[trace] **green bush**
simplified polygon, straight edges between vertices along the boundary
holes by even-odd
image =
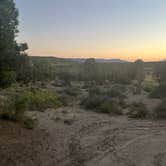
[[[166,100],[163,100],[161,104],[156,108],[153,114],[154,118],[156,118],[165,119],[166,117]]]
[[[47,108],[56,108],[60,106],[62,104],[61,103],[54,94],[45,90],[36,89],[30,88],[25,89],[20,87],[18,88],[11,87],[13,88],[6,89],[0,97],[0,118],[2,119],[16,121],[23,123],[27,128],[32,128],[33,124],[32,120],[27,118],[24,113],[28,110],[38,110],[42,111]]]
[[[16,82],[16,73],[13,71],[3,71],[1,72],[0,73],[0,87],[5,88],[10,87],[8,86],[12,86],[10,85]]]
[[[23,123],[25,128],[29,129],[33,129],[35,126],[35,121],[33,119],[29,118],[25,118],[24,122]]]
[[[62,105],[61,104],[61,103],[56,96],[56,95],[50,92],[45,90],[36,89],[30,88],[32,89],[28,89],[24,91],[24,95],[28,102],[28,108],[34,110],[38,110],[42,111],[48,108],[56,108]]]
[[[93,96],[89,96],[83,99],[82,104],[83,105],[88,109],[93,109],[94,110],[100,108],[102,102],[104,102],[104,99],[102,97],[95,95]]]
[[[129,108],[128,117],[133,118],[141,118],[142,119],[147,117],[148,113],[146,106],[142,103],[134,103],[130,105]]]
[[[7,99],[5,103],[3,108],[3,112],[1,112],[1,118],[4,119],[9,120],[22,121],[23,117],[24,119],[24,114],[27,109],[27,100],[22,94],[18,93],[11,93],[11,94],[7,96]]]
[[[25,96],[19,93],[15,93],[17,94],[10,94],[7,99],[3,105],[3,110],[0,115],[0,118],[4,120],[16,121],[22,124],[23,124],[24,127],[29,129],[33,129],[34,127],[34,122],[31,118],[27,118],[25,115],[25,113],[27,110],[28,106],[28,102]]]
[[[85,97],[82,101],[82,105],[86,106],[85,107],[85,108],[93,110],[100,113],[104,113],[117,114],[117,115],[122,114],[122,111],[120,105],[120,101],[122,100],[115,100],[111,97],[110,96],[110,91],[105,90],[97,87],[94,87],[90,89],[87,97]]]

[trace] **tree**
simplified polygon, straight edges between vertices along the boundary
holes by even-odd
[[[15,4],[13,0],[1,0],[0,3],[0,54],[0,70],[9,69],[14,69],[16,66],[16,64],[14,64],[15,58],[19,53],[18,48],[18,46],[15,40],[16,35],[18,32],[18,21],[17,19],[18,15],[18,11],[15,7]]]
[[[159,62],[155,64],[155,71],[154,72],[158,79],[158,81],[163,82],[164,81],[165,83],[166,79],[166,63],[164,60],[163,62]]]
[[[25,68],[25,65],[23,65],[25,62],[27,58],[26,57],[25,51],[28,47],[26,43],[24,43],[19,46],[18,45],[15,38],[16,38],[18,31],[18,11],[15,6],[14,0],[0,0],[0,73],[1,77],[0,84],[1,87],[1,82],[5,82],[2,79],[6,80],[6,74],[3,73],[17,73],[16,74],[16,78],[17,76],[18,71],[22,71],[21,65],[22,66]],[[8,80],[13,80],[13,78],[10,79],[9,76],[11,75],[13,77],[14,74],[8,74],[7,74],[8,78]],[[3,74],[5,76],[3,79]]]
[[[91,58],[87,59],[84,63],[84,74],[87,80],[90,81],[98,81],[99,79],[99,74],[100,76],[98,65],[95,60],[94,58]]]
[[[135,63],[136,73],[136,80],[137,80],[139,84],[141,84],[145,77],[144,68],[144,62],[140,59],[137,60],[133,63]]]
[[[26,43],[21,43],[19,46],[20,52],[23,54],[27,54],[25,52],[28,48],[28,44]]]
[[[137,81],[138,85],[137,83],[137,93],[140,93],[141,91],[141,87],[142,83],[145,78],[144,66],[144,62],[140,59],[139,59],[134,62],[135,66],[135,73],[136,71],[135,76],[137,77],[135,77]]]

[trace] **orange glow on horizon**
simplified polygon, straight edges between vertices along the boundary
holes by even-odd
[[[166,50],[152,51],[153,50],[147,51],[148,50],[132,51],[128,50],[127,52],[126,49],[123,53],[123,51],[111,51],[103,51],[83,50],[84,51],[78,50],[74,50],[76,51],[69,50],[65,51],[61,50],[53,51],[55,50],[34,50],[36,51],[29,50],[28,53],[29,55],[40,56],[53,56],[63,58],[93,58],[112,59],[120,59],[130,61],[134,61],[138,59],[141,59],[145,61],[158,61],[166,59]]]

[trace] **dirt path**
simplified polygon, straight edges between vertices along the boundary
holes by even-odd
[[[90,112],[86,112],[78,108],[63,107],[57,110],[50,110],[42,113],[32,113],[39,121],[39,126],[31,133],[36,132],[40,137],[35,136],[40,148],[36,144],[35,151],[40,151],[39,155],[34,155],[31,165],[38,166],[166,166],[166,122],[160,121],[155,122],[147,120],[132,120],[125,117],[113,117],[103,114],[98,114]],[[23,164],[18,164],[18,166],[28,166],[27,162],[22,163],[23,159],[28,160],[31,153],[35,150],[31,149],[24,158],[20,154],[21,158],[16,161]],[[22,151],[21,154],[25,154]],[[8,164],[4,165],[8,166]]]
[[[38,117],[40,120],[39,124],[39,128],[47,130],[50,134],[52,140],[50,146],[50,154],[52,154],[52,149],[56,149],[55,156],[57,157],[53,158],[58,166],[111,166],[109,165],[118,166],[160,166],[166,166],[166,122],[154,122],[146,120],[130,120],[124,117],[111,117],[107,115],[102,114],[98,114],[90,112],[86,112],[79,109],[74,109],[65,107],[55,111],[53,110],[46,113],[41,113]],[[48,119],[44,118],[48,116]]]

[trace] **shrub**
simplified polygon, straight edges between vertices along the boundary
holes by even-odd
[[[130,109],[128,113],[128,117],[133,118],[141,118],[142,119],[147,117],[148,113],[147,109],[143,103],[132,103],[134,104],[130,105],[129,109],[130,107]]]
[[[7,107],[7,97],[3,95],[0,95],[0,115],[3,114],[4,110],[5,111]]]
[[[74,97],[79,95],[80,91],[79,89],[75,87],[70,86],[65,89],[65,94],[70,95],[68,96],[73,96]]]
[[[87,97],[85,97],[82,101],[82,105],[86,106],[85,107],[85,108],[94,110],[95,111],[100,113],[104,113],[119,114],[117,115],[122,114],[122,113],[121,109],[119,105],[119,101],[117,99],[117,101],[112,99],[109,95],[109,93],[105,90],[103,90],[97,87],[93,87],[95,88],[90,89]]]
[[[122,113],[122,109],[119,107],[117,102],[114,101],[110,102],[106,101],[102,103],[101,104],[98,111],[104,113],[108,113],[112,114],[121,115]]]
[[[163,100],[161,104],[155,109],[154,114],[153,113],[154,118],[159,118],[163,119],[166,118],[166,100]]]
[[[99,96],[95,95],[93,96],[89,96],[83,99],[82,104],[83,105],[88,109],[95,109],[99,108],[102,102],[104,102],[103,98]]]
[[[7,89],[2,93],[4,93],[3,97],[1,94],[0,99],[0,118],[5,120],[9,120],[16,121],[21,123],[27,128],[33,128],[34,124],[33,120],[25,116],[25,112],[30,109],[37,110],[42,110],[42,111],[47,108],[53,107],[55,108],[61,105],[60,101],[58,100],[54,94],[45,90],[34,89],[30,88],[25,89],[23,88],[9,88],[11,89]]]
[[[119,86],[121,85],[117,86],[119,85],[115,86],[113,86],[113,87],[109,89],[107,93],[109,94],[106,94],[110,97],[123,99],[127,96],[124,95],[125,89],[125,87],[123,86]]]
[[[166,97],[166,82],[162,82],[159,86],[154,89],[150,95],[150,97],[157,98],[161,98]]]
[[[36,89],[30,88],[32,89],[25,90],[24,95],[26,99],[27,97],[28,103],[28,108],[34,110],[38,110],[43,111],[44,109],[51,108],[56,108],[60,106],[61,106],[61,102],[57,99],[56,95],[50,92],[45,90]]]
[[[29,129],[33,129],[35,126],[35,121],[34,120],[30,118],[26,118],[23,123],[25,128]]]
[[[102,89],[97,86],[93,86],[95,87],[90,88],[88,93],[90,93],[88,94],[92,96],[95,95],[103,95],[104,94],[104,90],[103,92]]]
[[[16,73],[13,71],[2,71],[4,72],[0,72],[0,87],[5,88],[9,87],[10,85],[16,82]]]
[[[8,97],[7,95],[7,99],[5,103],[3,108],[4,108],[2,113],[1,114],[1,118],[4,119],[9,120],[22,121],[24,117],[24,114],[27,109],[27,101],[25,97],[21,94],[17,93],[11,93]]]

